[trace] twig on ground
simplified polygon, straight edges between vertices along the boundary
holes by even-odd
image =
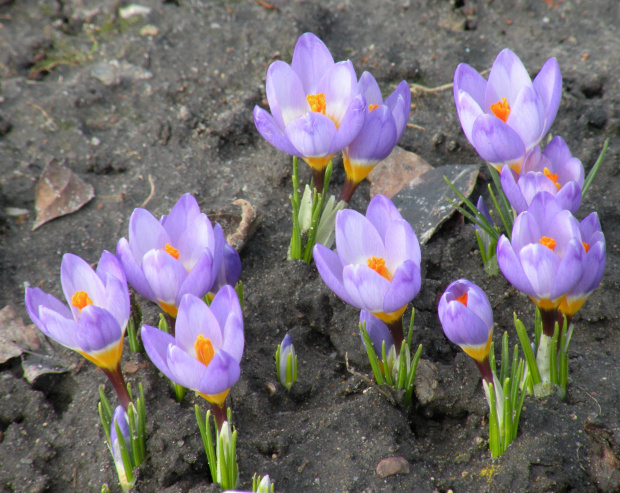
[[[148,204],[153,197],[155,193],[155,184],[152,175],[148,174],[148,179],[150,186],[150,193],[143,203],[142,203],[140,207],[143,208]]]

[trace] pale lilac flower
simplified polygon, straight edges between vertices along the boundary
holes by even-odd
[[[502,188],[508,200],[518,213],[526,211],[535,194],[541,191],[545,191],[555,196],[556,200],[562,208],[570,210],[573,214],[577,212],[582,200],[581,191],[584,180],[584,169],[580,160],[572,156],[568,147],[562,137],[556,136],[549,143],[542,153],[538,145],[526,156],[519,176],[506,167],[501,170],[501,182]]]
[[[398,348],[403,339],[401,317],[407,305],[419,292],[421,285],[420,263],[421,259],[420,248],[416,235],[408,222],[404,220],[392,202],[386,196],[376,195],[370,202],[365,216],[353,210],[338,211],[335,228],[337,253],[319,244],[315,245],[313,252],[316,265],[325,283],[344,301],[359,309],[367,310],[390,326],[395,344]]]
[[[119,479],[120,484],[124,492],[129,491],[135,484],[135,478],[132,471],[126,471],[121,452],[118,435],[116,429],[115,423],[117,423],[123,437],[126,449],[131,461],[131,443],[130,430],[128,420],[128,416],[122,406],[118,406],[114,411],[111,424],[110,439],[111,450]]]
[[[469,65],[459,64],[454,75],[454,97],[459,118],[466,137],[482,158],[500,169],[505,164],[519,174],[524,156],[535,147],[547,133],[556,115],[561,97],[562,84],[560,71],[556,58],[551,58],[546,61],[536,78],[532,81],[520,60],[512,51],[505,49],[496,58],[487,81]]]
[[[530,297],[541,310],[556,311],[562,300],[577,284],[582,277],[585,251],[578,222],[568,210],[563,210],[551,194],[540,191],[534,198],[528,210],[519,214],[514,223],[510,241],[503,234],[499,239],[497,250],[498,265],[504,275],[513,286]]]
[[[44,334],[62,345],[79,353],[102,369],[111,381],[124,407],[128,408],[129,398],[120,369],[120,363],[123,347],[123,340],[130,313],[129,293],[124,273],[117,258],[109,252],[103,251],[96,273],[86,261],[75,255],[68,253],[63,256],[61,267],[61,282],[63,291],[69,307],[52,295],[46,293],[39,288],[26,288],[25,303],[27,311],[33,322]]]
[[[387,356],[395,345],[390,331],[387,325],[377,317],[365,310],[361,310],[359,321],[361,323],[365,323],[365,329],[372,343],[376,355],[381,359],[383,345],[385,342],[385,351]]]
[[[343,162],[347,178],[340,200],[349,201],[356,187],[372,170],[376,165],[390,154],[404,133],[410,113],[411,95],[409,87],[405,81],[401,81],[393,93],[383,100],[379,86],[373,76],[368,72],[364,72],[360,78],[358,85],[359,93],[364,96],[368,109],[364,124],[355,138],[343,151]]]
[[[159,221],[147,210],[139,208],[134,210],[129,222],[129,240],[122,238],[117,244],[117,255],[126,273],[128,281],[139,294],[158,304],[170,317],[176,317],[180,301],[184,295],[190,293],[198,297],[203,297],[216,280],[223,256],[225,240],[221,227],[217,224],[213,226],[205,214],[201,213],[196,199],[191,194],[185,194],[178,201],[167,216],[163,216]]]
[[[231,286],[225,285],[218,291],[209,307],[202,299],[190,294],[183,295],[176,320],[176,332],[174,337],[154,327],[143,325],[141,333],[145,349],[154,365],[171,380],[180,385],[195,391],[212,404],[223,407],[230,389],[237,381],[240,375],[240,363],[244,347],[243,319],[240,304],[236,293]]]
[[[297,42],[291,65],[281,61],[273,62],[267,71],[266,92],[271,114],[256,105],[254,112],[254,122],[260,134],[272,145],[281,151],[302,158],[317,172],[323,172],[333,155],[349,144],[355,137],[363,124],[366,111],[364,97],[358,94],[356,75],[351,61],[335,63],[325,44],[312,33],[304,33]],[[320,187],[315,183],[317,189],[322,190],[322,181]]]

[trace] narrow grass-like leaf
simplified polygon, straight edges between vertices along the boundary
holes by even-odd
[[[515,326],[522,350],[524,354],[532,381],[532,386],[541,383],[541,378],[536,363],[536,359],[532,350],[526,330],[522,322],[517,317],[516,312],[514,315],[514,320]]]
[[[601,165],[607,149],[609,141],[607,138],[604,143],[603,148],[600,153],[598,158],[593,167],[585,179],[582,189],[582,197],[586,197],[585,196],[593,181]]]
[[[366,330],[366,322],[360,322],[359,326],[366,349],[371,367],[376,381],[378,385],[384,385],[384,380],[375,351],[371,340]]]

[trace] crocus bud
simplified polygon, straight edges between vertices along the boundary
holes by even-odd
[[[120,484],[124,492],[128,491],[135,485],[135,478],[133,474],[133,470],[131,456],[131,441],[128,417],[122,406],[119,405],[115,410],[112,421],[110,435],[111,449]],[[117,431],[118,428],[120,435]]]
[[[297,380],[297,356],[290,336],[286,334],[282,342],[278,347],[276,353],[276,366],[278,379],[289,392],[292,386]]]
[[[253,486],[252,491],[256,493],[274,493],[274,485],[270,479],[269,475],[265,475],[265,476],[261,478],[256,475],[253,479]]]
[[[451,283],[441,297],[438,307],[438,314],[446,337],[452,342],[460,346],[477,364],[486,380],[493,384],[493,380],[488,361],[488,357],[492,339],[493,325],[493,318],[491,306],[485,293],[476,285],[464,279],[460,279]]]
[[[313,194],[310,186],[306,184],[304,190],[300,203],[300,207],[298,216],[299,224],[300,229],[301,233],[306,233],[310,228],[312,222],[313,204]]]
[[[230,425],[229,421],[224,421],[218,435],[216,451],[217,463],[217,482],[225,489],[229,489],[233,488],[237,485],[238,475],[238,471],[236,457],[236,447],[237,431]]]

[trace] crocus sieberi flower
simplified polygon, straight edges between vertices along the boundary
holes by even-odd
[[[176,333],[174,337],[152,326],[144,325],[141,332],[145,349],[151,360],[160,371],[175,383],[192,390],[212,404],[214,413],[219,427],[226,418],[225,402],[230,389],[237,381],[240,375],[240,363],[244,347],[244,336],[242,312],[237,294],[231,286],[225,285],[218,291],[209,307],[202,299],[190,294],[184,295],[180,303],[176,324]]]
[[[501,170],[501,182],[502,188],[509,202],[518,213],[527,210],[534,196],[542,190],[552,194],[563,209],[568,209],[574,214],[580,208],[582,196],[581,192],[584,181],[584,169],[580,160],[572,156],[568,147],[562,137],[556,136],[547,145],[542,153],[538,145],[528,154],[524,160],[520,175],[517,175],[506,166]]]
[[[130,401],[120,367],[124,336],[130,313],[129,293],[124,272],[118,260],[112,253],[104,251],[95,272],[86,261],[75,255],[68,253],[63,256],[61,267],[61,282],[63,291],[69,307],[52,295],[46,293],[39,288],[26,288],[25,303],[27,311],[33,322],[44,334],[62,345],[79,353],[102,369],[111,381],[123,407],[127,409]]]
[[[459,64],[454,75],[454,97],[459,118],[465,135],[481,157],[500,170],[505,164],[519,174],[522,162],[527,153],[535,147],[547,133],[556,115],[561,98],[562,83],[560,70],[555,58],[548,59],[534,80],[532,81],[521,61],[511,50],[505,48],[497,57],[492,67],[487,81],[475,70],[467,64]]]
[[[126,273],[128,281],[138,293],[159,305],[164,312],[174,319],[177,315],[179,304],[184,294],[192,294],[198,297],[203,297],[215,282],[221,265],[226,242],[220,224],[213,226],[207,216],[201,212],[196,200],[191,194],[185,194],[178,201],[167,216],[163,215],[159,221],[147,210],[138,208],[132,213],[129,224],[129,240],[122,238],[117,244],[117,255]]]
[[[313,252],[318,271],[329,288],[345,302],[359,309],[367,310],[387,324],[392,335],[394,344],[399,348],[403,340],[402,315],[407,305],[419,292],[421,285],[420,263],[421,255],[418,240],[410,224],[404,220],[389,198],[377,194],[370,202],[365,216],[353,210],[339,211],[336,218],[335,232],[337,253],[319,244],[315,245]]]
[[[472,282],[464,279],[460,279],[450,284],[440,299],[438,307],[438,314],[446,337],[453,343],[458,345],[473,359],[480,370],[483,377],[488,383],[493,383],[493,376],[489,362],[489,353],[492,340],[493,326],[493,317],[491,305],[484,291]]]
[[[518,215],[513,225],[511,240],[502,235],[498,241],[497,252],[498,265],[506,279],[516,288],[531,298],[541,311],[544,333],[549,337],[553,336],[554,325],[557,320],[557,310],[564,297],[573,290],[583,275],[585,249],[578,222],[569,211],[562,208],[551,194],[540,191],[533,199],[528,210]]]
[[[368,109],[364,124],[355,138],[343,151],[343,162],[347,178],[339,199],[348,202],[359,184],[372,170],[376,165],[390,154],[404,133],[409,117],[411,101],[411,94],[408,84],[402,80],[393,93],[383,100],[379,86],[373,76],[368,72],[364,72],[360,78],[358,85],[359,93],[364,96]]]
[[[598,286],[601,281],[605,267],[606,260],[605,245],[605,237],[601,230],[601,227],[597,213],[592,213],[580,222],[579,227],[581,235],[581,242],[584,247],[585,253],[582,258],[582,275],[573,288],[571,288],[561,301],[559,308],[559,312],[567,318],[569,325],[573,316],[582,306],[588,297]]]
[[[269,143],[282,152],[302,158],[313,168],[314,184],[318,191],[322,192],[325,169],[334,154],[340,151],[354,139],[363,124],[366,112],[364,97],[358,94],[356,73],[350,60],[335,63],[326,45],[312,33],[305,33],[297,40],[291,65],[277,60],[269,66],[266,79],[266,92],[271,114],[258,106],[254,109],[254,122],[259,132]]]
[[[276,351],[276,361],[277,377],[280,382],[286,389],[290,391],[291,387],[297,380],[297,357],[291,337],[287,333]]]
[[[111,425],[110,436],[110,445],[112,454],[120,484],[124,492],[128,492],[135,484],[135,478],[132,470],[127,470],[123,458],[119,441],[119,437],[117,433],[115,424],[117,424],[122,436],[125,445],[125,449],[129,460],[130,468],[132,463],[131,454],[131,439],[127,413],[125,411],[122,406],[118,406],[114,412]]]
[[[242,267],[239,253],[227,243],[224,246],[224,250],[221,265],[216,277],[208,293],[214,294],[222,287],[225,285],[235,286],[240,279]]]

